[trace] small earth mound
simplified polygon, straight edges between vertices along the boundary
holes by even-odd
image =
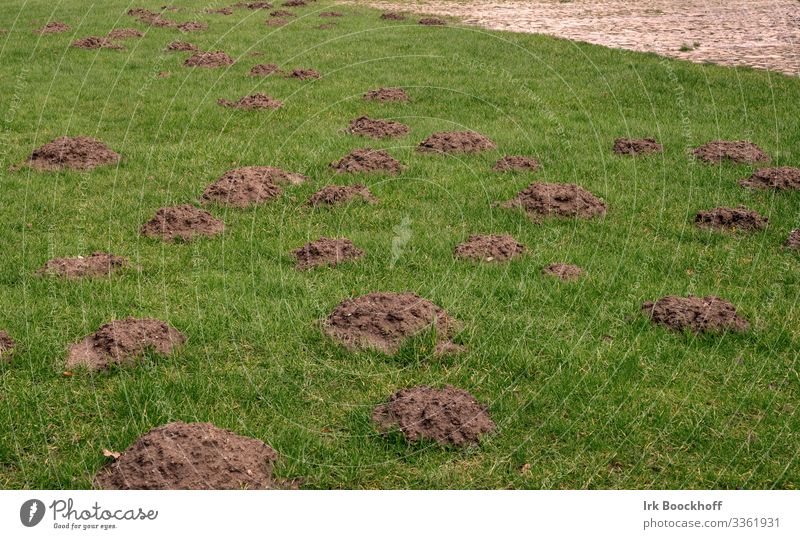
[[[199,47],[191,43],[183,41],[172,41],[166,48],[167,51],[190,51],[192,52],[199,51]]]
[[[765,229],[769,220],[756,212],[741,206],[737,208],[720,207],[705,211],[698,212],[695,218],[696,225],[702,228],[721,229],[739,229],[748,231]]]
[[[140,233],[146,237],[157,238],[169,242],[179,239],[183,241],[190,241],[197,236],[212,236],[222,233],[224,229],[224,223],[214,217],[208,212],[187,204],[159,209],[153,218],[142,226]]]
[[[446,445],[463,446],[477,444],[481,436],[494,430],[495,426],[488,413],[487,407],[478,403],[475,397],[465,390],[448,385],[441,389],[422,386],[402,389],[390,396],[388,402],[373,409],[372,418],[382,433],[398,429],[408,442],[427,440]]]
[[[273,464],[279,459],[277,453],[261,440],[238,435],[229,430],[219,428],[209,423],[192,423],[174,422],[150,430],[124,451],[117,460],[101,469],[94,478],[94,488],[109,490],[249,490],[284,488],[287,484],[272,479]]]
[[[706,162],[717,164],[725,160],[728,160],[735,163],[754,163],[770,161],[770,157],[760,148],[751,142],[747,141],[726,141],[718,140],[707,143],[693,150],[693,154],[698,158]]]
[[[419,20],[419,25],[434,26],[445,26],[446,22],[444,20],[437,18],[427,17],[429,18],[423,18]]]
[[[202,22],[190,21],[177,24],[177,28],[181,31],[186,33],[190,32],[208,30],[208,25]]]
[[[55,171],[67,169],[86,171],[102,165],[116,164],[120,161],[121,157],[102,142],[93,138],[84,136],[70,137],[65,136],[56,139],[36,149],[27,159],[26,164],[35,170],[46,171]]]
[[[789,235],[785,243],[786,248],[793,250],[800,250],[800,229],[794,229]]]
[[[647,302],[642,305],[641,309],[654,323],[663,325],[673,330],[680,331],[687,329],[697,333],[723,331],[746,331],[749,327],[748,321],[737,315],[735,307],[728,301],[714,296],[700,297],[691,296],[687,297],[668,296],[653,302]]]
[[[331,163],[330,167],[340,173],[348,173],[352,174],[359,173],[385,172],[389,174],[397,174],[405,168],[402,164],[391,156],[386,150],[367,148],[360,148],[352,151],[338,161]]]
[[[190,57],[184,62],[184,66],[189,67],[196,67],[213,68],[229,66],[234,63],[233,59],[223,51],[213,51],[209,52],[198,52]]]
[[[53,21],[49,22],[42,27],[34,31],[35,33],[42,34],[53,34],[67,32],[71,30],[71,26],[61,22]]]
[[[302,247],[294,250],[292,252],[296,259],[296,268],[300,270],[305,270],[320,266],[335,266],[340,263],[348,261],[355,260],[364,256],[364,251],[358,248],[348,238],[337,239],[333,239],[322,237],[317,240],[310,242]]]
[[[93,277],[107,277],[116,270],[126,268],[130,266],[129,262],[126,258],[103,252],[94,252],[91,256],[87,257],[54,258],[46,262],[44,266],[38,270],[38,273],[44,275],[53,275],[70,278]]]
[[[318,79],[322,76],[318,72],[312,69],[295,69],[286,75],[291,78],[296,78],[302,80]]]
[[[304,0],[286,0],[282,5],[286,7],[302,7],[307,5],[307,2]]]
[[[278,109],[283,105],[283,102],[265,94],[261,93],[256,93],[256,94],[245,96],[236,101],[232,101],[225,99],[220,99],[216,102],[220,105],[232,108],[251,110]]]
[[[366,116],[363,116],[351,121],[347,130],[350,134],[369,137],[374,139],[393,138],[405,136],[409,133],[409,127],[399,122],[388,120],[378,120],[372,119]]]
[[[474,153],[496,148],[496,144],[485,136],[473,131],[459,131],[455,132],[439,132],[433,134],[419,144],[418,151],[423,152],[450,153]]]
[[[504,203],[503,206],[508,208],[521,207],[533,218],[554,216],[563,217],[590,218],[599,215],[604,215],[606,211],[605,203],[588,191],[574,184],[546,183],[533,183],[514,198]]]
[[[72,47],[90,50],[102,49],[100,48],[119,50],[124,48],[122,46],[117,44],[105,37],[90,36],[74,41],[71,45]]]
[[[242,7],[254,10],[265,9],[269,9],[273,7],[273,5],[267,2],[240,2],[233,5],[236,7]]]
[[[347,186],[333,185],[327,186],[321,189],[312,195],[306,203],[307,206],[317,207],[320,206],[332,206],[347,203],[359,199],[364,202],[372,204],[377,203],[378,199],[371,193],[367,187],[362,184],[356,184]]]
[[[408,101],[408,96],[404,90],[400,88],[389,88],[384,87],[367,91],[363,96],[364,100],[383,102],[403,102]]]
[[[771,168],[763,168],[758,170],[748,178],[744,179],[739,182],[741,186],[751,188],[785,190],[800,190],[800,168],[790,167],[775,167]]]
[[[150,351],[160,356],[168,356],[173,352],[174,348],[184,343],[186,339],[184,335],[168,324],[160,320],[127,318],[113,321],[102,326],[94,333],[86,337],[81,341],[70,346],[66,366],[71,367],[84,366],[92,370],[105,370],[112,364],[128,365],[136,363],[146,352]]]
[[[0,330],[0,363],[6,363],[11,361],[11,357],[15,348],[16,344],[12,337],[4,330]]]
[[[155,27],[162,28],[174,28],[178,26],[178,23],[169,19],[164,18],[159,14],[153,13],[149,11],[140,15],[137,20],[142,23]]]
[[[321,17],[326,18],[343,17],[343,14],[339,12],[330,11],[328,12],[322,12],[318,15]]]
[[[267,76],[279,72],[279,67],[277,64],[269,63],[267,64],[258,64],[252,67],[250,71],[250,76]]]
[[[144,8],[131,8],[125,13],[129,16],[137,17],[146,16],[153,16],[157,15],[157,14],[148,9]]]
[[[264,22],[268,26],[280,27],[288,24],[288,20],[284,18],[273,18],[275,19],[270,19]]]
[[[530,171],[532,172],[538,170],[539,164],[537,160],[533,158],[524,156],[506,156],[497,161],[493,167],[492,170],[499,172],[518,171]]]
[[[139,38],[145,36],[142,32],[137,29],[131,28],[120,28],[111,30],[107,35],[108,38],[113,39],[118,39]]]
[[[454,256],[462,259],[500,262],[509,260],[521,256],[525,251],[525,247],[519,243],[510,235],[471,235],[466,242],[456,246],[454,250]]]
[[[283,10],[278,10],[270,13],[270,16],[274,18],[280,18],[295,17],[295,14],[289,11]]]
[[[396,12],[385,12],[381,14],[380,19],[385,20],[402,21],[406,20],[406,16],[400,13]]]
[[[613,150],[614,153],[620,155],[635,155],[662,152],[664,147],[652,138],[635,139],[625,138],[618,138],[614,141]]]
[[[585,273],[579,266],[560,263],[553,263],[544,268],[542,272],[544,275],[556,277],[561,280],[566,282],[569,281],[577,281]]]
[[[325,332],[332,338],[350,349],[374,349],[390,354],[396,352],[405,340],[435,326],[437,340],[448,340],[455,329],[456,323],[445,311],[435,304],[413,293],[375,292],[341,302],[328,317],[325,323]]]
[[[230,7],[223,7],[219,8],[206,8],[204,11],[209,14],[230,15],[234,14],[233,13],[233,9]]]
[[[282,191],[278,184],[286,184],[297,185],[306,181],[307,177],[300,174],[287,172],[276,167],[248,166],[228,171],[215,182],[207,186],[201,198],[201,203],[214,203],[242,208],[248,207],[277,198]]]

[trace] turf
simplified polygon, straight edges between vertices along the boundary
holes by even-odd
[[[123,13],[132,6],[157,10],[164,0],[85,2],[10,0],[0,8],[0,114],[0,323],[20,344],[12,364],[0,367],[0,488],[88,488],[106,449],[121,451],[149,429],[173,420],[206,421],[266,441],[283,456],[277,475],[304,478],[304,488],[795,488],[800,486],[799,345],[800,257],[780,249],[790,230],[800,226],[800,193],[747,192],[737,184],[753,167],[705,165],[690,159],[689,149],[713,139],[752,139],[780,165],[800,166],[800,80],[765,72],[694,64],[544,37],[451,26],[441,29],[379,19],[377,10],[335,5],[345,18],[320,19],[333,4],[324,0],[296,10],[300,16],[284,27],[267,27],[267,12],[238,9],[230,16],[203,14],[208,2],[184,0],[172,19],[207,21],[210,30],[184,35],[173,29],[148,28]],[[419,337],[395,357],[347,351],[324,338],[318,323],[344,298],[373,291],[413,291],[437,303],[462,322],[466,355],[434,359],[428,337]],[[455,451],[378,435],[370,419],[371,408],[402,386],[448,384],[465,388],[487,405],[499,428],[474,448]],[[137,230],[159,207],[196,201],[205,186],[236,165],[270,165],[310,175],[309,184],[286,188],[281,200],[251,210],[211,209],[227,226],[224,236],[172,245],[138,236]],[[179,354],[102,374],[63,375],[66,347],[113,318],[144,316],[165,319],[189,337]],[[753,326],[748,333],[705,336],[678,334],[648,324],[638,306],[668,294],[718,295],[732,301]],[[608,202],[607,217],[589,221],[557,220],[534,224],[521,213],[496,207],[534,180],[578,183]],[[85,173],[9,171],[36,147],[62,134],[96,136],[123,156],[122,164]],[[101,249],[131,258],[138,267],[107,280],[66,281],[34,275],[50,257],[84,255]],[[322,235],[351,238],[368,256],[336,268],[297,272],[288,252]],[[500,266],[454,260],[452,248],[473,233],[511,234],[530,249],[528,256]],[[755,234],[704,232],[691,224],[698,209],[744,204],[770,218],[769,228]],[[409,168],[397,176],[342,177],[329,170],[328,163],[363,145],[387,149]],[[479,155],[446,157],[415,153],[414,145],[435,131],[465,128],[488,135],[500,148]],[[382,203],[311,212],[301,205],[321,185],[366,182]],[[410,124],[409,137],[376,143],[343,133],[350,120],[364,114]],[[230,68],[205,70],[181,67],[186,54],[161,52],[174,39],[185,39],[209,50],[225,50],[238,61]],[[104,34],[116,26],[147,29],[144,39],[124,41],[125,51],[70,49],[73,39]],[[617,136],[654,136],[666,147],[663,154],[634,159],[613,156],[610,149]],[[318,70],[324,77],[314,81],[246,76],[252,64],[269,62]],[[258,91],[285,101],[282,110],[262,112],[232,111],[215,103]],[[543,165],[538,173],[493,174],[491,164],[504,154],[534,155]],[[550,262],[578,263],[588,275],[577,283],[561,283],[539,273]],[[412,98],[403,104],[366,103],[360,95],[379,86],[403,86]],[[67,34],[40,36],[31,30],[55,19],[74,26]]]

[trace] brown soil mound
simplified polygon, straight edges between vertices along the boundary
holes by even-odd
[[[430,440],[442,444],[460,446],[476,444],[482,435],[494,431],[495,425],[488,413],[487,407],[482,405],[467,391],[447,385],[442,390],[424,386],[402,389],[391,396],[386,404],[379,405],[373,410],[372,417],[382,432],[398,429],[408,441]]]
[[[223,7],[219,8],[206,8],[204,11],[209,14],[229,15],[233,15],[233,9],[230,7]]]
[[[466,242],[456,246],[454,250],[454,256],[458,258],[473,260],[479,260],[491,262],[494,261],[498,262],[505,261],[521,256],[525,251],[525,247],[519,243],[510,235],[471,235]]]
[[[189,67],[197,67],[212,68],[229,66],[234,63],[233,59],[223,51],[214,51],[210,52],[198,52],[190,57],[184,62],[184,66]]]
[[[663,146],[654,139],[652,138],[635,139],[623,138],[617,138],[614,143],[613,148],[613,153],[620,155],[634,155],[654,153],[663,151]]]
[[[768,219],[760,215],[756,212],[743,207],[733,208],[720,207],[705,211],[698,212],[695,218],[696,225],[703,228],[724,229],[759,230],[765,228],[768,223]]]
[[[113,39],[118,39],[137,38],[142,37],[145,35],[137,29],[131,28],[120,28],[111,30],[107,35],[108,38]]]
[[[124,451],[117,460],[101,469],[94,478],[94,486],[99,489],[114,490],[204,490],[271,489],[286,486],[272,479],[272,469],[279,455],[261,440],[238,435],[228,429],[220,429],[209,423],[192,423],[174,422],[150,430]]]
[[[16,343],[6,331],[0,329],[0,363],[6,362],[10,362]]]
[[[174,28],[178,26],[178,23],[169,19],[164,18],[159,14],[149,12],[143,14],[139,16],[137,20],[144,24],[146,24],[154,27],[165,28]]]
[[[282,18],[295,17],[295,14],[289,11],[283,10],[278,10],[270,13],[270,16],[276,18]]]
[[[173,241],[177,239],[189,242],[197,236],[214,236],[224,231],[224,223],[216,219],[208,212],[190,205],[185,204],[178,206],[159,209],[153,218],[142,226],[140,233],[145,236],[153,238],[159,238],[165,241]]]
[[[43,267],[38,270],[39,274],[60,276],[70,278],[93,277],[106,277],[116,270],[129,267],[130,263],[126,258],[103,252],[96,252],[88,257],[54,258],[45,263]]]
[[[583,188],[573,184],[547,183],[533,183],[514,198],[504,203],[503,207],[521,207],[533,218],[555,216],[566,217],[589,218],[599,215],[604,215],[606,211],[606,206],[604,202]]]
[[[53,21],[49,22],[42,27],[34,31],[35,33],[44,34],[53,34],[66,32],[71,30],[71,26],[61,22]]]
[[[256,94],[245,96],[236,101],[232,101],[225,99],[220,99],[216,102],[220,105],[233,108],[249,110],[278,109],[283,105],[283,102],[265,94],[261,93],[256,93]]]
[[[304,175],[284,171],[274,167],[248,166],[228,171],[220,178],[206,188],[201,198],[201,203],[214,203],[242,208],[248,207],[268,201],[278,197],[282,191],[278,184],[289,184],[296,185],[308,180]]]
[[[459,131],[455,132],[441,132],[435,133],[419,144],[418,151],[423,152],[452,153],[474,153],[496,148],[496,144],[485,136],[473,131]]]
[[[380,17],[380,19],[385,20],[403,21],[406,20],[406,16],[400,13],[394,12],[384,12]]]
[[[318,79],[322,76],[318,72],[312,69],[295,69],[286,75],[291,78],[296,78],[300,80]]]
[[[273,7],[273,5],[267,2],[240,2],[233,5],[236,7],[242,7],[254,10],[263,9],[269,9]]]
[[[372,119],[366,116],[363,116],[351,121],[347,131],[354,135],[364,136],[377,139],[402,137],[409,133],[409,126],[395,121],[385,120],[378,120]]]
[[[330,167],[340,173],[362,173],[385,172],[389,174],[397,174],[405,168],[402,164],[391,156],[386,150],[367,148],[360,148],[352,151],[338,161],[331,163]]]
[[[285,25],[289,22],[287,19],[283,18],[276,18],[272,19],[269,19],[264,22],[268,26],[280,27]]]
[[[321,17],[326,18],[339,17],[343,17],[343,14],[338,12],[331,11],[329,12],[322,12],[318,15]]]
[[[445,26],[446,22],[444,20],[437,18],[427,17],[429,18],[423,18],[419,20],[419,25],[434,26]]]
[[[761,168],[748,178],[744,179],[739,182],[741,186],[751,188],[786,190],[796,190],[800,189],[800,168],[790,167]]]
[[[747,141],[726,141],[719,140],[713,141],[694,149],[693,154],[698,158],[709,163],[720,163],[726,159],[735,163],[754,163],[770,161],[770,157],[760,148],[751,142]]]
[[[144,16],[153,16],[158,15],[146,8],[131,8],[125,13],[129,16],[139,17]]]
[[[193,21],[190,21],[178,24],[177,27],[180,31],[185,32],[203,31],[208,29],[208,25],[205,23]]]
[[[105,37],[90,36],[74,41],[71,45],[72,47],[91,50],[102,49],[100,48],[119,50],[124,48],[122,46],[117,44]]]
[[[307,5],[307,2],[304,0],[286,0],[282,5],[286,7],[302,7]]]
[[[166,48],[166,50],[171,51],[199,51],[199,47],[191,43],[182,41],[172,41]]]
[[[445,311],[433,303],[413,293],[374,292],[354,299],[347,299],[340,303],[329,316],[325,323],[325,333],[348,348],[353,349],[371,348],[390,354],[396,352],[405,340],[435,326],[437,340],[448,340],[455,328],[456,323]]]
[[[307,202],[306,205],[314,207],[321,206],[330,206],[342,204],[358,199],[371,204],[377,203],[378,199],[370,192],[368,188],[361,184],[356,184],[347,186],[331,185],[323,188],[312,195]]]
[[[791,250],[800,250],[800,229],[794,229],[789,235],[785,243],[786,247]]]
[[[119,163],[121,157],[102,142],[90,137],[80,136],[76,137],[60,137],[36,149],[27,159],[26,164],[32,168],[43,171],[53,171],[65,169],[82,170],[90,170],[99,166]]]
[[[671,329],[679,331],[686,329],[696,332],[712,332],[729,330],[734,331],[746,331],[749,327],[748,321],[737,315],[735,307],[729,301],[713,296],[708,296],[703,298],[692,296],[686,297],[668,296],[653,302],[647,302],[642,305],[641,309],[654,323],[663,325]]]
[[[279,65],[270,63],[268,64],[258,64],[252,67],[250,71],[250,76],[267,76],[279,72]]]
[[[310,269],[319,266],[335,266],[340,263],[360,258],[365,255],[364,251],[358,248],[348,238],[337,239],[333,239],[322,237],[317,240],[309,243],[300,248],[293,250],[292,253],[296,259],[296,268],[302,270]]]
[[[146,352],[151,351],[161,356],[169,356],[176,346],[183,344],[186,339],[184,335],[166,323],[155,319],[142,319],[128,318],[123,320],[116,320],[101,326],[98,330],[81,341],[70,346],[68,357],[66,363],[67,367],[85,366],[92,370],[105,370],[112,364],[134,364]]]
[[[492,170],[499,172],[518,171],[535,171],[539,169],[539,164],[537,160],[533,158],[524,156],[506,156],[496,162]]]
[[[376,89],[370,90],[365,93],[363,97],[366,100],[382,102],[401,102],[408,101],[408,96],[405,91],[400,88],[387,88],[384,87]]]
[[[574,281],[579,279],[585,272],[579,267],[574,265],[559,263],[555,263],[549,265],[543,269],[542,274],[549,276],[553,276],[563,281]]]

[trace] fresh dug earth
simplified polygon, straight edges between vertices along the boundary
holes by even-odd
[[[691,296],[687,297],[668,296],[653,302],[647,302],[642,305],[641,309],[653,322],[677,331],[687,329],[696,333],[726,331],[746,331],[749,327],[748,321],[737,315],[735,307],[728,301],[714,296],[700,297]]]
[[[794,229],[789,235],[785,243],[786,248],[797,251],[800,250],[800,229]]]
[[[555,277],[565,282],[578,280],[585,272],[579,267],[574,265],[559,263],[555,263],[549,265],[543,269],[542,274]]]
[[[302,7],[307,5],[307,2],[304,0],[288,0],[282,4],[283,6],[288,7]]]
[[[273,5],[267,2],[241,2],[234,4],[234,7],[242,7],[254,10],[265,9],[269,9],[273,7]]]
[[[126,258],[103,252],[96,252],[87,257],[54,258],[45,263],[43,267],[38,270],[38,273],[44,275],[52,275],[70,278],[95,277],[103,277],[110,276],[115,270],[127,268],[131,265]]]
[[[300,270],[305,270],[320,266],[335,266],[343,262],[355,260],[364,256],[364,251],[358,248],[348,238],[337,239],[333,239],[322,237],[317,240],[310,242],[302,247],[294,250],[292,252],[296,259],[296,268]]]
[[[444,20],[437,18],[433,18],[429,17],[427,18],[423,18],[419,20],[419,25],[432,26],[445,26],[446,22]]]
[[[142,32],[137,29],[131,28],[120,28],[111,30],[106,36],[110,39],[118,39],[139,38],[145,36]]]
[[[268,64],[258,64],[252,67],[250,71],[250,76],[259,76],[264,77],[279,72],[279,65],[270,63]]]
[[[604,202],[583,188],[574,184],[548,183],[533,183],[514,198],[504,203],[503,206],[508,208],[521,207],[533,218],[557,216],[562,217],[590,218],[600,215],[604,215],[606,211],[606,206]]]
[[[284,171],[278,168],[272,167],[249,166],[228,171],[215,182],[209,185],[205,190],[201,198],[201,203],[213,203],[243,208],[259,204],[276,198],[281,194],[282,190],[279,184],[299,185],[308,179],[303,175]]]
[[[486,137],[473,131],[458,131],[454,132],[439,132],[433,134],[419,144],[418,151],[423,152],[450,153],[474,153],[496,148],[496,144]]]
[[[192,52],[199,51],[199,47],[191,43],[182,41],[172,41],[166,48],[166,50],[171,51],[190,51]]]
[[[6,331],[0,329],[0,363],[5,363],[10,362],[16,343]]]
[[[245,490],[284,488],[288,485],[272,478],[273,465],[279,457],[272,448],[260,440],[239,435],[229,430],[219,428],[209,423],[193,423],[173,422],[150,430],[124,451],[116,461],[100,469],[93,481],[95,488],[110,490]]]
[[[113,321],[102,326],[94,333],[89,335],[79,342],[71,345],[66,363],[68,368],[80,366],[84,366],[92,370],[105,370],[112,364],[128,365],[133,364],[144,354],[149,351],[161,356],[168,356],[173,352],[174,348],[184,343],[186,339],[184,335],[166,323],[159,320],[127,318]]]
[[[706,211],[698,212],[695,218],[696,225],[702,228],[737,230],[744,230],[748,231],[764,229],[768,223],[768,219],[755,212],[744,207],[733,208],[719,207]]]
[[[71,30],[71,26],[61,22],[53,21],[49,22],[39,29],[35,30],[35,32],[43,35],[48,34],[53,34],[66,32]]]
[[[232,101],[225,99],[220,99],[216,102],[220,105],[232,108],[251,110],[278,109],[283,105],[283,102],[265,94],[261,93],[256,93],[256,94],[245,96],[236,101]]]
[[[718,164],[726,160],[736,163],[747,163],[751,164],[770,161],[770,157],[760,148],[751,142],[747,141],[726,141],[717,140],[708,143],[693,150],[693,154],[699,159],[708,163]]]
[[[289,11],[283,10],[278,10],[270,13],[270,16],[276,18],[282,18],[295,17],[295,14]]]
[[[408,101],[408,96],[405,91],[400,88],[387,88],[384,87],[376,89],[370,90],[365,93],[363,97],[365,100],[383,102],[403,102]]]
[[[324,206],[331,206],[343,204],[359,199],[364,202],[372,204],[377,203],[378,199],[371,193],[367,187],[362,184],[356,184],[347,186],[331,185],[323,188],[312,195],[307,202],[306,205],[313,207]]]
[[[364,349],[374,349],[390,354],[396,352],[405,340],[435,326],[437,340],[448,340],[455,328],[456,322],[442,309],[433,303],[413,293],[374,292],[354,299],[347,299],[340,303],[329,316],[325,323],[325,332],[332,338],[351,350]]]
[[[102,49],[100,48],[119,50],[124,48],[122,46],[117,44],[105,37],[90,36],[74,41],[71,45],[72,47],[90,50]]]
[[[539,164],[537,160],[533,158],[524,156],[506,156],[496,162],[492,169],[497,172],[522,171],[528,171],[533,172],[539,169]]]
[[[266,26],[280,27],[285,25],[289,22],[287,19],[283,18],[272,18],[274,19],[269,19],[265,21]]]
[[[385,12],[381,14],[380,19],[385,20],[402,21],[406,20],[406,16],[400,13],[394,12]]]
[[[198,52],[190,57],[184,62],[184,66],[189,67],[196,67],[213,68],[229,66],[234,63],[233,59],[223,51],[214,51],[210,52]]]
[[[286,75],[287,77],[294,78],[301,80],[307,80],[318,79],[322,76],[318,72],[312,69],[295,69]]]
[[[635,139],[625,138],[617,138],[614,143],[613,148],[613,153],[620,155],[636,155],[662,152],[664,147],[652,138]]]
[[[390,396],[387,403],[374,408],[372,418],[382,432],[399,430],[408,442],[424,440],[433,441],[443,445],[464,446],[477,444],[481,436],[494,430],[495,426],[488,413],[487,407],[478,403],[477,399],[467,391],[448,385],[441,389],[424,386],[402,389]]]
[[[390,174],[397,174],[405,168],[402,164],[391,156],[386,150],[367,148],[362,148],[354,150],[339,160],[330,165],[333,169],[340,173],[363,173],[384,172]]]
[[[761,168],[748,178],[744,179],[739,182],[741,186],[749,188],[787,190],[800,190],[800,168],[790,167]]]
[[[65,169],[85,171],[99,166],[119,163],[121,157],[102,142],[94,138],[81,136],[75,137],[68,137],[64,136],[56,139],[36,149],[26,161],[27,165],[36,170],[45,171],[55,171]]]
[[[233,15],[233,9],[230,7],[224,7],[220,8],[206,8],[204,11],[209,14],[229,15]]]
[[[185,32],[203,31],[208,29],[208,25],[204,23],[192,21],[181,23],[176,26],[180,31]]]
[[[142,226],[140,233],[146,237],[157,238],[169,242],[179,239],[183,241],[190,241],[197,236],[212,236],[222,233],[224,229],[224,223],[216,219],[208,212],[187,204],[159,209],[153,218]]]
[[[350,134],[369,137],[375,139],[393,138],[405,136],[409,133],[409,127],[399,122],[388,120],[376,120],[363,116],[351,121],[347,130]]]
[[[525,253],[525,247],[509,235],[471,235],[466,242],[456,246],[454,250],[454,256],[459,258],[478,261],[497,262],[505,261],[519,257]]]

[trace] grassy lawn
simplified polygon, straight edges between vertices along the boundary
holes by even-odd
[[[208,422],[266,441],[283,457],[275,475],[305,478],[304,488],[797,488],[800,484],[800,351],[800,256],[780,249],[790,230],[800,226],[800,192],[748,192],[736,183],[754,167],[705,165],[690,158],[689,149],[714,139],[749,139],[763,147],[778,165],[800,166],[800,80],[765,72],[698,65],[549,38],[452,26],[441,28],[379,20],[377,11],[322,1],[294,10],[300,15],[283,28],[264,25],[268,12],[237,9],[229,16],[204,14],[205,1],[181,0],[184,10],[166,17],[207,22],[209,30],[184,35],[172,28],[148,28],[123,13],[132,6],[157,10],[164,0],[86,2],[8,0],[0,9],[0,113],[0,324],[20,345],[11,364],[0,366],[0,488],[89,488],[105,448],[121,451],[151,428],[175,420]],[[430,299],[463,323],[464,354],[438,359],[423,336],[393,356],[349,352],[323,336],[319,323],[342,299],[375,291],[409,291]],[[462,386],[487,405],[498,429],[475,448],[457,450],[381,437],[370,420],[371,409],[399,388],[421,384]],[[171,245],[137,235],[159,207],[195,202],[207,184],[239,165],[273,165],[310,176],[305,186],[287,187],[281,200],[248,210],[210,208],[227,226],[224,236]],[[63,375],[66,347],[110,320],[129,316],[161,318],[188,335],[188,342],[176,355],[101,374]],[[752,324],[748,333],[694,336],[653,326],[638,312],[641,303],[670,294],[718,295],[731,301]],[[495,207],[535,180],[577,183],[607,201],[605,219],[531,221],[521,212]],[[122,164],[84,172],[9,171],[36,147],[64,134],[98,137],[123,156]],[[137,267],[107,279],[70,281],[34,275],[53,256],[87,255],[98,249],[129,257]],[[349,238],[368,253],[363,260],[330,269],[296,272],[289,251],[322,235]],[[452,248],[473,233],[511,234],[530,249],[528,256],[500,266],[454,260]],[[384,147],[409,168],[396,176],[337,176],[327,165],[356,147]],[[415,152],[415,145],[435,131],[473,129],[495,140],[499,149],[476,155],[446,157]],[[770,218],[767,230],[750,234],[703,231],[692,225],[696,211],[742,204]],[[381,203],[310,212],[302,203],[327,183],[367,183]],[[406,138],[377,142],[343,133],[349,121],[361,115],[394,119],[412,126]],[[224,50],[237,60],[229,69],[191,69],[181,66],[186,54],[162,52],[175,39],[189,40],[206,50]],[[104,34],[115,27],[135,27],[147,32],[143,39],[124,40],[125,50],[88,51],[68,47],[75,38]],[[636,159],[613,156],[610,145],[617,136],[656,136],[665,153]],[[215,104],[260,91],[286,102],[277,112],[239,112]],[[252,65],[270,62],[320,71],[320,80],[247,77]],[[536,156],[543,170],[532,173],[494,174],[490,166],[505,153]],[[550,262],[571,262],[587,270],[586,278],[570,284],[540,275]],[[364,91],[382,86],[404,87],[410,102],[381,104],[362,101]],[[71,32],[43,37],[31,32],[51,19],[71,24]],[[346,15],[335,20],[317,17],[332,8]]]

